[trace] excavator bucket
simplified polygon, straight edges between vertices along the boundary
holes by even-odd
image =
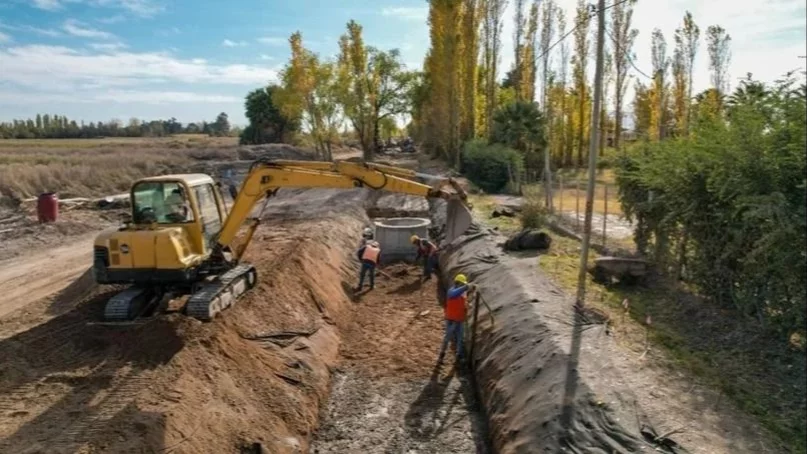
[[[446,212],[445,237],[445,242],[450,242],[465,233],[472,224],[472,216],[468,207],[462,200],[452,199],[447,202]]]

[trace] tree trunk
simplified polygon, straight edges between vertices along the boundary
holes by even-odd
[[[680,240],[678,246],[677,260],[676,267],[676,280],[683,280],[683,270],[685,267],[686,258],[686,254],[688,239],[688,232],[686,227],[683,226]]]
[[[582,168],[584,164],[583,158],[584,140],[584,131],[585,109],[585,91],[581,89],[580,97],[581,95],[581,101],[579,105],[579,128],[578,132],[577,155],[577,163],[578,167]]]
[[[617,97],[615,113],[615,118],[614,141],[614,148],[619,149],[621,143],[622,125],[622,101],[621,96],[617,92]]]
[[[607,114],[606,116],[606,110],[603,102],[603,107],[601,110],[600,128],[599,147],[599,153],[600,157],[604,156],[604,152],[605,148],[607,128],[606,123]]]

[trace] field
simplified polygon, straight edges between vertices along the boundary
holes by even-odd
[[[181,135],[167,138],[121,138],[64,140],[60,139],[44,140],[0,140],[0,207],[45,192],[57,191],[61,198],[82,197],[115,194],[125,191],[134,179],[146,176],[178,171],[193,161],[235,159],[237,138],[218,138],[203,136]]]

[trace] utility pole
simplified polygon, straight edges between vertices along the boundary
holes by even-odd
[[[597,39],[597,49],[595,71],[593,109],[591,117],[589,161],[584,228],[576,300],[576,307],[581,310],[585,304],[586,279],[587,275],[588,255],[591,236],[594,190],[595,186],[595,175],[600,128],[600,109],[602,93],[603,73],[605,17],[605,0],[598,0],[597,11],[598,20]]]

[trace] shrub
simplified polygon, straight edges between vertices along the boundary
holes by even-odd
[[[536,229],[544,227],[546,225],[547,213],[546,207],[544,205],[541,192],[539,191],[532,191],[526,194],[525,201],[522,206],[520,221],[521,221],[522,228],[527,229],[527,228]]]
[[[512,176],[517,178],[523,169],[523,160],[519,152],[500,144],[493,144],[489,145],[480,139],[474,139],[465,144],[462,155],[462,172],[477,186],[487,193],[493,193],[500,192],[505,189]]]

